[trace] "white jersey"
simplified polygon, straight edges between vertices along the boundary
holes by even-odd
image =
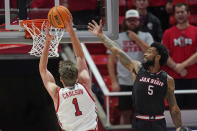
[[[70,87],[62,88],[60,89],[58,95],[58,103],[57,107],[56,112],[61,128],[67,131],[82,131],[93,130],[97,128],[97,118],[95,101],[84,86],[78,83],[72,88]]]

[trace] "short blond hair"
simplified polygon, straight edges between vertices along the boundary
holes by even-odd
[[[60,77],[61,77],[63,81],[66,86],[72,86],[76,83],[78,76],[78,70],[76,66],[73,62],[69,61],[60,61],[59,64],[59,71]]]

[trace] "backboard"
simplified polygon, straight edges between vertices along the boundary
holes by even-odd
[[[24,30],[19,26],[21,20],[28,19],[46,19],[48,12],[53,6],[58,5],[63,5],[67,7],[71,12],[73,16],[73,27],[75,28],[77,36],[78,36],[81,42],[87,42],[85,43],[92,42],[96,43],[100,41],[87,30],[87,24],[93,19],[97,21],[102,18],[104,25],[104,33],[112,39],[118,39],[118,26],[119,28],[118,21],[118,0],[1,0],[2,5],[0,7],[0,44],[27,44],[32,45],[32,39],[25,39],[25,34]],[[61,43],[70,43],[69,33],[65,32]]]

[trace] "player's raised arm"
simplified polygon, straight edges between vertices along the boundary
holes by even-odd
[[[46,89],[52,98],[55,104],[57,104],[58,91],[59,87],[56,85],[55,80],[52,74],[48,71],[47,67],[48,61],[48,55],[50,43],[53,37],[49,34],[49,25],[46,29],[46,39],[42,53],[41,57],[40,58],[39,69],[42,80]]]
[[[174,83],[174,79],[172,77],[168,76],[167,80],[168,82],[168,86],[166,98],[167,98],[167,101],[169,105],[169,109],[171,116],[172,119],[175,126],[178,130],[176,131],[180,130],[177,128],[180,128],[182,126],[181,113],[179,108],[176,102],[176,100],[174,92],[175,87]]]
[[[85,58],[80,42],[75,33],[72,26],[72,18],[70,22],[68,25],[65,29],[66,30],[69,32],[72,43],[72,44],[76,58],[78,71],[79,75],[78,73],[78,82],[82,83],[83,84],[90,90],[91,90],[91,80],[90,78],[88,69]]]
[[[125,69],[126,67],[130,72],[135,73],[138,72],[140,65],[140,63],[131,59],[128,55],[117,46],[115,42],[108,38],[102,31],[102,23],[101,19],[99,25],[93,20],[92,19],[92,23],[88,23],[88,27],[90,32],[91,32],[99,38],[110,51],[111,49],[111,51],[119,60],[124,67],[125,65]],[[134,71],[135,69],[135,72]]]

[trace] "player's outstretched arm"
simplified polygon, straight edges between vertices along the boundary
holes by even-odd
[[[47,67],[48,61],[48,55],[50,43],[53,37],[49,34],[49,25],[48,28],[46,30],[46,40],[44,46],[44,50],[43,48],[42,54],[40,58],[39,69],[42,80],[46,89],[52,98],[55,104],[55,106],[56,106],[58,98],[58,93],[59,87],[56,85],[55,80],[52,74],[48,71]]]
[[[65,30],[69,32],[72,43],[72,44],[76,58],[76,62],[78,70],[78,81],[83,84],[89,89],[87,90],[91,90],[91,80],[89,75],[89,71],[87,66],[85,58],[82,47],[79,40],[76,35],[73,29],[72,24],[72,17],[70,21],[65,29]]]
[[[177,129],[177,131],[179,130],[178,127],[179,129],[182,125],[181,113],[179,108],[176,102],[176,100],[174,92],[175,87],[174,80],[172,77],[168,76],[167,80],[168,82],[168,86],[166,98],[167,98],[167,101],[169,105],[169,109],[171,116],[172,119],[174,124]]]
[[[107,37],[102,31],[102,21],[100,21],[99,25],[93,20],[92,19],[92,23],[88,23],[88,27],[90,32],[91,32],[99,38],[109,50],[111,50],[112,53],[118,58],[122,65],[126,67],[131,73],[132,71],[132,74],[138,72],[140,65],[140,63],[131,59],[127,54],[118,47],[116,43]],[[135,69],[135,72],[134,71]]]

